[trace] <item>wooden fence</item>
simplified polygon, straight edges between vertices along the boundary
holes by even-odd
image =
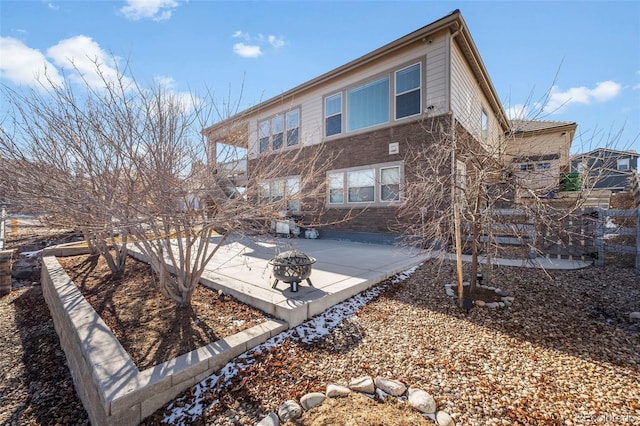
[[[595,241],[597,251],[596,266],[605,266],[605,253],[623,253],[635,255],[635,268],[640,271],[640,205],[633,210],[615,210],[597,209],[597,219]]]
[[[558,211],[554,216],[536,217],[533,212],[516,209],[496,209],[491,212],[489,223],[480,235],[481,242],[489,242],[501,246],[514,246],[527,247],[529,259],[539,256],[562,259],[594,261],[596,266],[604,266],[606,253],[618,253],[635,255],[635,268],[640,271],[640,205],[632,210],[609,210],[596,207],[579,209],[568,214]],[[465,241],[472,240],[467,225]]]
[[[640,173],[635,172],[630,179],[630,191],[633,195],[636,207],[640,206]]]

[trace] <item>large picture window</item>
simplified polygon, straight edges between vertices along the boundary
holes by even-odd
[[[284,114],[278,114],[269,119],[258,122],[259,152],[263,153],[271,149],[278,150],[285,146],[289,147],[299,144],[300,109],[296,108]]]
[[[330,136],[342,133],[342,93],[338,93],[325,99],[325,135]]]
[[[348,201],[351,202],[373,202],[375,194],[375,172],[372,168],[367,170],[362,170],[347,173]]]
[[[399,119],[419,114],[421,110],[421,65],[418,63],[407,68],[400,70],[395,73],[395,118]]]
[[[347,91],[347,130],[350,131],[356,130],[387,122],[389,121],[389,77],[386,77]]]

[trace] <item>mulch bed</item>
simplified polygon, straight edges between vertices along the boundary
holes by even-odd
[[[199,285],[193,295],[190,307],[178,308],[172,300],[162,294],[155,283],[149,265],[129,257],[123,278],[114,278],[102,256],[80,255],[57,259],[85,297],[113,332],[139,369],[146,369],[264,322],[268,317],[264,312],[239,302],[231,297]]]

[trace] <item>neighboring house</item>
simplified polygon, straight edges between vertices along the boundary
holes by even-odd
[[[604,148],[598,148],[586,153],[574,155],[571,161],[572,167],[572,171],[579,173],[581,179],[587,187],[598,189],[606,189],[617,191],[629,189],[630,185],[630,178],[634,173],[638,173],[638,159],[640,156],[635,150],[622,151]]]
[[[220,146],[234,146],[247,151],[249,176],[252,165],[275,152],[297,149],[307,150],[319,144],[336,157],[324,177],[327,192],[315,207],[324,223],[335,221],[351,210],[353,220],[322,228],[322,236],[369,240],[388,237],[397,222],[396,211],[403,197],[402,186],[414,174],[405,163],[404,157],[409,148],[433,142],[437,136],[425,131],[425,122],[432,128],[451,128],[452,124],[462,133],[502,159],[506,137],[511,132],[511,127],[466,24],[457,10],[442,18],[363,56],[203,130],[210,143],[210,158],[215,158]],[[290,172],[282,178],[260,183],[260,199],[278,199],[292,187],[304,197],[305,188],[301,188],[294,166]],[[219,165],[218,170],[228,170],[231,163],[235,171],[227,175],[241,176],[244,172],[233,162]],[[291,213],[306,214],[300,203],[289,203]],[[564,161],[567,153],[558,147],[559,160]],[[459,168],[464,169],[464,163],[451,161]]]
[[[513,120],[512,122],[512,133],[506,146],[505,159],[515,177],[520,179],[524,187],[534,190],[549,192],[558,190],[563,176],[570,171],[570,148],[577,126],[574,122],[547,121],[537,120]]]

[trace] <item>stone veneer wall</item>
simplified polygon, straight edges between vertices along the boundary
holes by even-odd
[[[78,393],[93,425],[135,425],[183,391],[223,367],[228,361],[289,327],[284,322],[271,320],[141,372],[100,317],[85,299],[53,255],[65,252],[48,250],[42,264],[42,286],[45,299],[48,305]]]

